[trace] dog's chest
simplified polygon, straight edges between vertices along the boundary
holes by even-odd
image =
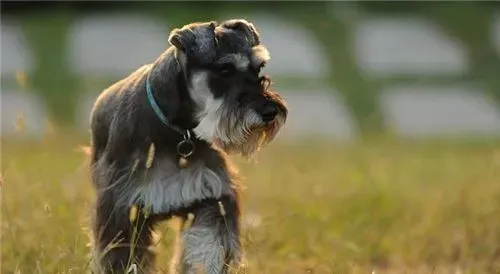
[[[220,169],[216,170],[208,167],[201,161],[191,161],[186,168],[179,168],[173,160],[167,159],[160,159],[151,168],[146,171],[145,177],[132,194],[130,202],[135,203],[139,202],[145,206],[150,208],[152,213],[165,213],[187,207],[195,202],[210,198],[219,198],[224,195],[230,195],[231,191],[231,182],[226,170]]]

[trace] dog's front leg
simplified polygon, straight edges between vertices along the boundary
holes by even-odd
[[[182,240],[184,248],[181,261],[182,273],[204,273],[209,274],[228,273],[231,263],[238,264],[241,259],[241,250],[239,226],[238,220],[239,216],[238,201],[234,198],[224,197],[217,200],[211,200],[205,201],[194,207],[191,212],[194,216],[191,226],[184,231],[182,235]]]

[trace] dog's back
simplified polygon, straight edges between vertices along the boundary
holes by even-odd
[[[130,109],[133,105],[135,101],[131,98],[138,95],[133,93],[138,91],[137,86],[143,82],[149,69],[150,65],[144,65],[135,71],[106,88],[98,97],[91,111],[90,118],[91,140],[91,148],[90,152],[91,156],[91,164],[95,164],[99,159],[106,147],[113,121],[116,119],[117,115],[125,115],[123,107],[124,101],[128,97],[132,105],[128,104],[125,106]]]

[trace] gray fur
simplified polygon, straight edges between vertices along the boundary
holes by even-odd
[[[193,224],[182,233],[183,251],[182,273],[199,273],[201,267],[202,272],[207,274],[226,273],[231,266],[238,266],[242,259],[242,254],[240,249],[239,234],[239,229],[237,221],[237,210],[231,201],[226,200],[224,204],[224,210],[227,210],[226,215],[222,215],[219,204],[213,203],[194,211],[194,216]]]
[[[288,111],[283,99],[269,88],[270,78],[259,75],[260,69],[270,57],[264,46],[260,44],[259,34],[252,24],[244,20],[229,20],[218,26],[215,22],[193,23],[172,31],[169,38],[171,46],[152,63],[143,66],[109,87],[98,97],[91,114],[91,174],[97,197],[93,215],[93,262],[95,273],[125,273],[132,263],[137,266],[139,273],[154,273],[155,255],[152,251],[153,231],[158,223],[175,215],[185,219],[190,212],[195,216],[191,227],[179,234],[173,264],[182,266],[181,273],[192,273],[199,263],[209,273],[227,273],[231,264],[238,264],[242,259],[239,222],[239,183],[237,171],[227,157],[226,153],[239,153],[247,157],[256,152],[261,145],[271,142],[285,123]],[[195,150],[188,158],[188,167],[180,168],[176,146],[185,137],[172,127],[192,132]],[[164,125],[152,110],[146,95],[146,79],[149,79],[155,100],[171,125]],[[129,211],[136,207],[140,210],[132,221]],[[234,67],[230,74],[224,74],[224,66]]]
[[[221,273],[223,269],[223,264],[218,262],[224,262],[224,249],[222,245],[222,240],[217,234],[216,228],[195,226],[187,230],[183,235],[183,241],[185,242],[184,249],[184,261],[183,263],[187,269],[185,273],[197,273],[200,268],[202,273]]]
[[[189,206],[196,202],[211,198],[217,199],[224,195],[231,195],[231,186],[230,177],[222,170],[217,173],[204,165],[202,161],[193,162],[185,169],[178,169],[177,164],[167,159],[160,159],[151,170],[148,171],[144,182],[136,182],[138,186],[128,200],[129,205],[137,203],[141,203],[150,208],[154,214],[166,212]]]

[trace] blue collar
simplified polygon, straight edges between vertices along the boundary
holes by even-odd
[[[189,130],[182,129],[170,123],[169,122],[166,116],[164,115],[159,106],[154,98],[151,86],[149,79],[150,73],[152,71],[149,71],[147,76],[146,83],[146,91],[148,99],[149,102],[152,108],[156,115],[162,123],[178,132],[178,133],[182,135],[186,138],[186,135],[190,136]]]

